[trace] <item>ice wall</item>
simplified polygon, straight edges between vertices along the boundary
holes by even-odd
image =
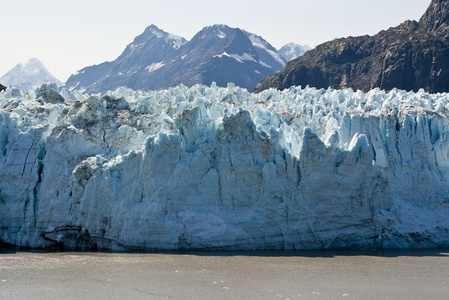
[[[255,95],[237,87],[219,88],[213,84],[209,87],[197,85],[189,89],[182,86],[163,91],[143,92],[122,88],[104,95],[84,96],[63,91],[64,102],[58,101],[54,86],[42,86],[39,93],[29,95],[17,90],[8,90],[0,94],[0,243],[28,247],[78,249],[96,248],[122,250],[177,249],[287,249],[419,247],[449,247],[449,177],[448,94],[409,93],[397,90],[386,93],[377,89],[366,93],[349,90],[326,90],[291,88],[282,92],[271,90]]]

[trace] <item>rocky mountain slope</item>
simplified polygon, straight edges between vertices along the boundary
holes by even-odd
[[[262,79],[280,70],[285,66],[286,62],[269,43],[259,36],[237,28],[231,28],[225,25],[217,25],[205,27],[189,41],[177,36],[167,33],[152,24],[139,36],[135,39],[115,61],[103,63],[99,65],[84,68],[69,78],[65,85],[70,89],[77,89],[88,92],[105,92],[123,86],[135,89],[148,90],[154,90],[166,88],[182,84],[189,86],[198,83],[209,85],[214,81],[220,86],[226,86],[228,82],[232,82],[239,86],[252,90],[255,85]]]
[[[140,92],[122,88],[102,96],[87,96],[79,101],[58,100],[57,88],[43,84],[39,98],[10,90],[0,93],[0,244],[39,248],[140,250],[159,249],[257,249],[400,248],[449,247],[449,149],[449,94],[408,93],[397,89],[387,93],[375,89],[366,94],[349,90],[327,90],[292,88],[282,92],[270,90],[258,94],[230,85],[226,88],[197,85],[191,88],[182,86],[162,91]]]
[[[1,77],[0,76],[0,80],[5,86],[9,87],[11,86],[22,90],[29,91],[34,91],[34,89],[44,83],[51,83],[62,84],[62,82],[55,78],[44,66],[40,60],[36,58],[33,58],[28,61],[17,65]]]
[[[321,88],[351,88],[358,90],[367,91],[376,87],[387,90],[397,88],[416,91],[422,88],[431,93],[449,92],[449,0],[433,0],[419,22],[413,21],[407,21],[396,27],[380,32],[373,36],[365,36],[344,38],[331,41],[320,45],[299,58],[288,63],[284,70],[261,81],[254,90],[258,92],[271,87],[279,89],[287,88],[293,85],[310,86]]]

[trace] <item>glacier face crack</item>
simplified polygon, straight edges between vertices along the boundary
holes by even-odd
[[[105,95],[76,96],[83,100],[48,103],[20,91],[0,92],[0,243],[24,247],[70,249],[159,250],[194,249],[261,249],[384,248],[449,247],[449,139],[447,111],[449,94],[408,93],[400,90],[363,92],[292,88],[283,92],[268,90],[256,95],[234,86],[219,88],[213,84],[209,87],[199,85],[189,88],[182,86],[162,91],[143,92],[120,88]]]

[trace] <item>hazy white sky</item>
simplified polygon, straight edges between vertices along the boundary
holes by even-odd
[[[86,66],[112,60],[119,56],[126,46],[149,25],[154,24],[165,31],[182,36],[188,40],[197,32],[206,26],[216,24],[226,24],[232,27],[238,27],[257,34],[264,38],[276,48],[290,42],[313,45],[319,44],[337,37],[355,36],[367,34],[371,35],[398,24],[407,19],[418,20],[430,4],[430,0],[242,0],[226,0],[222,1],[206,0],[79,0],[75,1],[55,0],[0,0],[0,30],[1,34],[0,61],[0,76],[7,72],[17,64],[34,57],[40,59],[50,72],[63,82],[73,73]]]

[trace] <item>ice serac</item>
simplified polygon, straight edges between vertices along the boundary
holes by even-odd
[[[287,249],[449,247],[449,169],[448,94],[408,93],[397,89],[387,93],[376,89],[366,93],[343,90],[304,88],[291,88],[284,91],[268,90],[256,95],[232,85],[222,88],[211,86],[196,85],[190,88],[182,86],[161,91],[143,92],[122,88],[104,95],[87,95],[80,100],[66,91],[55,98],[68,97],[63,101],[43,101],[18,90],[8,90],[0,94],[0,244],[39,248],[141,250],[160,249]],[[41,91],[53,90],[48,86],[42,86]]]

